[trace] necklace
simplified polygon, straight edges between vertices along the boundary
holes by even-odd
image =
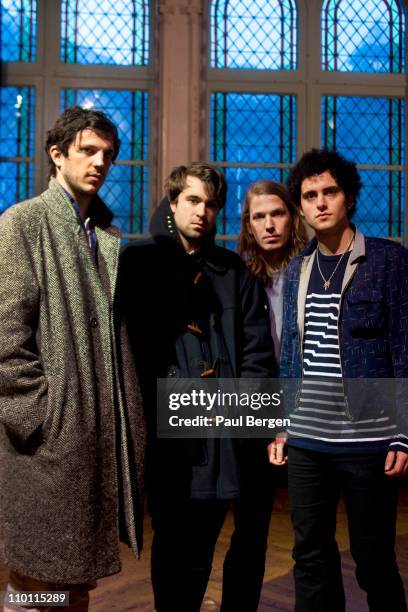
[[[325,291],[330,287],[330,283],[343,258],[345,254],[349,251],[352,244],[354,240],[354,233],[352,237],[352,238],[346,250],[344,251],[330,276],[326,279],[323,274],[320,267],[319,256],[319,249],[317,246],[317,252],[316,257],[318,270],[323,281],[323,286],[325,290]]]

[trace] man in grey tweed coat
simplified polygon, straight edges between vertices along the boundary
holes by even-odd
[[[138,556],[140,545],[144,431],[141,401],[131,359],[126,356],[126,337],[113,317],[119,246],[119,231],[111,225],[113,215],[97,195],[118,152],[120,143],[115,126],[102,112],[74,107],[65,111],[48,133],[46,147],[51,169],[51,182],[48,190],[38,197],[11,207],[0,219],[0,558],[10,570],[7,600],[17,591],[70,590],[70,609],[80,612],[88,608],[89,590],[98,578],[120,571],[119,539],[126,541]],[[5,610],[19,610],[18,606],[5,602]]]

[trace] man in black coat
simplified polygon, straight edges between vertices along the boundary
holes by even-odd
[[[181,166],[173,170],[166,182],[167,198],[162,201],[151,221],[152,240],[142,244],[130,245],[123,251],[121,265],[121,302],[129,327],[131,341],[145,399],[148,430],[147,485],[154,532],[152,551],[152,578],[156,609],[160,612],[198,612],[207,587],[215,544],[231,500],[240,496],[245,472],[239,465],[250,460],[244,442],[229,439],[189,440],[158,439],[156,435],[156,379],[171,376],[182,378],[216,377],[221,378],[269,378],[275,374],[276,367],[269,323],[267,301],[263,290],[237,255],[214,244],[217,214],[226,202],[226,183],[223,174],[209,164],[193,163],[189,167]]]

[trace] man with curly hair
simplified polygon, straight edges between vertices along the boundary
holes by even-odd
[[[281,376],[296,380],[286,398],[286,407],[291,422],[287,432],[289,486],[295,535],[294,568],[297,612],[345,611],[345,602],[339,550],[335,539],[336,511],[340,495],[344,496],[348,518],[351,552],[356,564],[356,578],[366,594],[370,612],[402,612],[407,610],[404,592],[394,553],[398,484],[397,477],[408,473],[407,397],[402,388],[408,373],[408,251],[399,244],[378,238],[367,238],[350,222],[361,187],[361,180],[355,164],[333,151],[313,149],[304,155],[290,172],[288,184],[292,199],[317,236],[288,266],[284,300],[284,333],[281,356]],[[278,437],[270,446],[271,462],[277,465],[285,464],[284,437]]]

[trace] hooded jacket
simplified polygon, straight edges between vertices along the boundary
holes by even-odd
[[[153,237],[147,242],[127,245],[122,254],[120,268],[121,300],[145,399],[146,417],[151,444],[155,445],[156,403],[156,379],[173,375],[198,378],[204,370],[213,368],[215,377],[270,378],[277,371],[270,331],[267,300],[265,293],[238,255],[214,244],[214,232],[203,240],[201,249],[192,255],[186,253],[180,241],[168,199],[164,199],[152,218],[150,229]],[[195,350],[189,326],[195,322],[204,332],[210,348],[211,359],[207,360]],[[197,448],[177,440],[177,452],[183,455],[180,460],[199,464],[202,459]],[[182,359],[183,351],[187,358]]]

